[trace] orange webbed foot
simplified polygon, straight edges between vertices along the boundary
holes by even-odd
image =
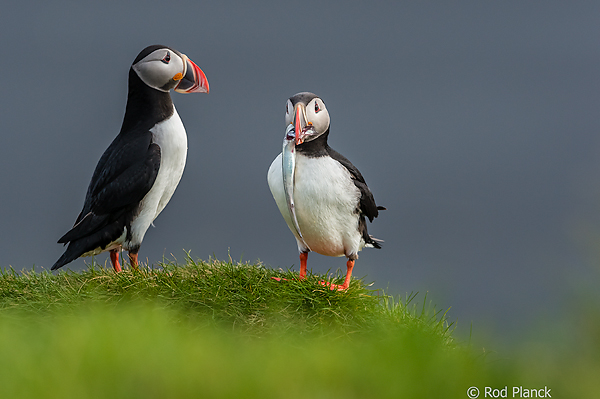
[[[350,284],[345,283],[341,285],[335,284],[325,281],[320,281],[319,284],[326,287],[329,287],[330,290],[344,291],[348,289],[349,285]]]

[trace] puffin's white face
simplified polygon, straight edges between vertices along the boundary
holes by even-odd
[[[199,67],[192,62],[187,56],[168,48],[159,48],[146,56],[132,66],[133,69],[142,81],[147,85],[155,89],[165,92],[174,89],[179,92],[187,93],[194,92],[208,92],[208,83],[206,77]]]
[[[330,118],[324,102],[316,96],[307,103],[299,102],[294,106],[289,98],[286,104],[286,112],[285,119],[286,125],[294,125],[296,133],[296,145],[300,144],[305,141],[309,141],[313,140],[326,132],[330,124]]]

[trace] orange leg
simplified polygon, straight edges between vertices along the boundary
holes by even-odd
[[[352,260],[348,259],[347,264],[347,271],[344,283],[342,285],[332,284],[328,283],[330,282],[321,282],[321,284],[325,286],[329,286],[330,290],[336,290],[340,291],[348,289],[351,278],[352,271],[356,260]]]
[[[138,254],[129,252],[129,258],[131,267],[136,270],[140,270],[138,268]]]
[[[350,260],[350,258],[347,262],[347,273],[345,279],[344,284],[337,289],[339,290],[346,290],[349,286],[353,269],[355,262],[355,260]]]
[[[301,280],[306,278],[307,269],[307,265],[308,253],[301,253],[300,256],[301,265],[300,270],[299,277]]]
[[[302,280],[306,278],[307,269],[307,265],[308,253],[300,253],[300,258],[301,264],[299,276],[299,279]],[[277,277],[271,277],[271,279],[278,281],[284,280],[287,281],[287,279],[285,279]]]
[[[121,271],[121,267],[119,263],[119,250],[115,249],[110,251],[110,259],[115,272],[119,272]]]

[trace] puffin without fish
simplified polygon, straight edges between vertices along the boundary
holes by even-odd
[[[115,271],[120,272],[119,253],[122,248],[128,251],[131,266],[137,269],[139,249],[146,231],[171,198],[183,174],[187,151],[187,138],[185,129],[168,93],[172,89],[180,93],[209,92],[209,86],[204,72],[184,54],[165,46],[153,45],[142,50],[134,61],[129,71],[128,94],[125,115],[120,132],[99,160],[88,188],[83,208],[72,229],[59,239],[58,243],[68,244],[67,249],[50,269],[55,270],[81,256],[95,255],[110,250],[110,258]]]
[[[283,141],[283,150],[271,164],[267,177],[270,190],[283,217],[296,239],[301,261],[300,279],[304,279],[306,275],[308,253],[312,251],[327,256],[347,256],[347,271],[344,283],[340,285],[330,285],[331,289],[346,290],[349,285],[353,268],[359,252],[364,247],[381,248],[379,241],[367,233],[366,217],[371,222],[384,207],[376,205],[374,198],[359,170],[346,158],[331,148],[327,143],[330,127],[330,117],[323,101],[313,93],[303,92],[290,97],[286,105],[286,134]]]

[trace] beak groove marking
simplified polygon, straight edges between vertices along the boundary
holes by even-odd
[[[203,71],[191,60],[183,54],[182,56],[184,63],[184,72],[176,74],[173,78],[175,79],[176,76],[181,75],[181,79],[178,79],[179,83],[175,88],[175,91],[182,93],[209,93],[209,86],[208,81]]]

